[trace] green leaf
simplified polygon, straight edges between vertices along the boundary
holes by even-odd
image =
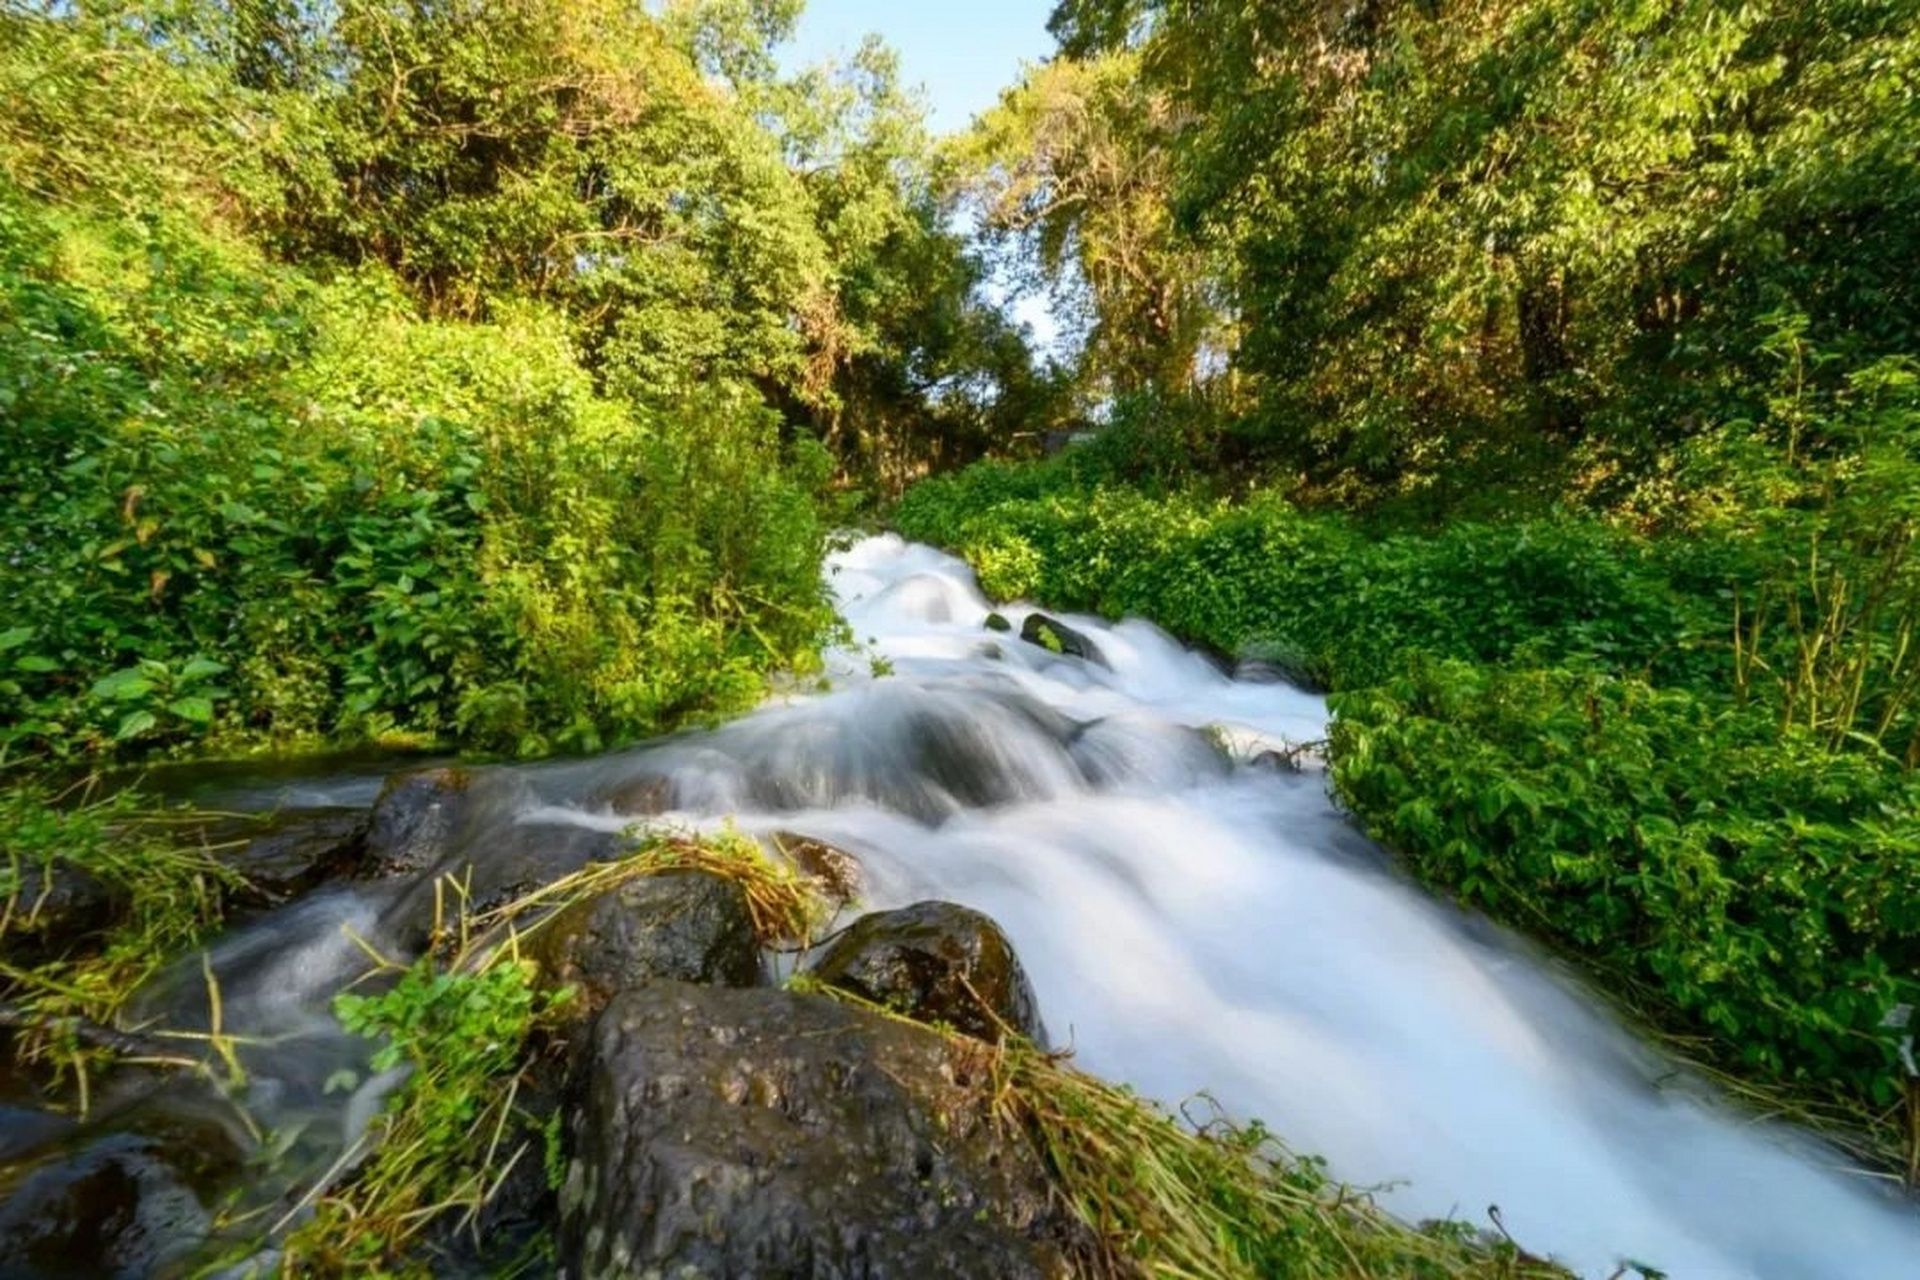
[[[126,741],[148,731],[156,725],[157,719],[151,712],[144,710],[136,710],[123,719],[115,734],[115,741]]]
[[[4,652],[18,647],[30,640],[34,634],[33,627],[14,627],[0,633],[0,652]]]
[[[213,717],[214,705],[210,698],[198,696],[177,699],[168,704],[168,710],[181,718],[200,725],[208,724]]]
[[[183,681],[196,680],[222,672],[227,669],[226,664],[201,656],[195,656],[187,661],[178,672],[179,679]]]
[[[61,669],[61,663],[42,655],[30,654],[16,659],[14,665],[15,670],[28,673],[50,673]]]
[[[146,696],[153,688],[152,682],[135,667],[115,672],[97,681],[92,687],[92,692],[95,697],[111,701],[126,702]]]

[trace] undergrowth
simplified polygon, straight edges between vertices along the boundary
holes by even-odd
[[[0,794],[0,1020],[12,1028],[18,1058],[51,1064],[55,1080],[71,1079],[81,1112],[89,1109],[92,1073],[106,1059],[120,1055],[112,1025],[124,1004],[161,966],[195,946],[220,923],[228,900],[244,883],[198,836],[204,815],[164,810],[134,790],[105,795],[93,779],[62,790],[29,778],[16,778]]]

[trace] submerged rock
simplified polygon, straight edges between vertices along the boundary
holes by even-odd
[[[1028,616],[1020,628],[1021,639],[1055,653],[1078,658],[1104,667],[1111,666],[1095,642],[1083,632],[1047,615],[1036,612]]]
[[[588,1066],[570,1127],[572,1157],[561,1196],[560,1255],[567,1274],[585,1280],[651,1276],[752,1276],[764,1280],[904,1277],[1066,1277],[1086,1237],[1053,1190],[1040,1159],[1020,1135],[1002,1132],[949,1042],[931,1031],[862,1012],[826,998],[763,988],[740,990],[661,983],[617,997],[596,1023]]]
[[[932,901],[863,916],[831,943],[811,968],[820,981],[927,1022],[942,1022],[975,1037],[996,1043],[1007,1029],[1043,1045],[1045,1037],[1032,987],[1008,939],[993,920],[979,912],[954,903]]]
[[[1329,691],[1319,666],[1302,651],[1287,648],[1271,647],[1258,652],[1243,656],[1237,662],[1232,673],[1234,679],[1245,683],[1262,684],[1288,683],[1308,693],[1323,694]]]
[[[751,987],[763,977],[762,958],[745,892],[737,882],[709,872],[688,869],[641,877],[565,910],[542,926],[529,945],[529,952],[556,981],[576,985],[587,1009],[598,1009],[619,992],[654,979]]]
[[[71,1158],[42,1166],[24,1179],[0,1205],[0,1274],[9,1277],[113,1277],[117,1280],[143,1280],[195,1249],[208,1235],[212,1219],[180,1170],[173,1165],[167,1144],[149,1136],[122,1134],[103,1139]]]
[[[674,786],[671,778],[657,773],[640,773],[617,782],[605,791],[603,801],[611,812],[624,816],[637,817],[658,816],[674,806]]]
[[[256,835],[226,862],[244,877],[256,895],[271,901],[282,901],[315,887],[330,877],[354,871],[365,854],[365,839],[369,823],[368,814],[360,809],[329,808],[294,811],[268,819],[268,829]]]

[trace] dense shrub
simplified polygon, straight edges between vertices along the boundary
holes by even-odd
[[[0,591],[12,605],[0,642],[0,720],[9,750],[85,751],[113,742],[153,745],[214,738],[403,732],[505,750],[585,749],[752,698],[768,666],[806,656],[828,618],[816,581],[820,539],[811,492],[823,478],[817,448],[785,447],[758,398],[723,384],[645,408],[597,393],[559,318],[534,306],[503,307],[488,324],[424,320],[376,269],[321,283],[161,211],[127,219],[0,199],[0,384],[7,444],[0,466]]]
[[[1911,676],[1897,661],[1912,612],[1906,538],[1885,536],[1890,503],[1880,502],[1882,537],[1843,541],[1845,505],[1805,513],[1822,535],[1796,545],[1783,515],[1759,538],[1749,522],[1651,540],[1587,519],[1452,524],[1433,534],[1383,533],[1261,496],[1235,503],[1193,493],[1158,498],[1090,479],[1069,454],[1027,469],[980,467],[908,492],[896,515],[904,532],[959,548],[990,592],[1113,614],[1140,613],[1220,651],[1278,656],[1337,689],[1330,755],[1339,798],[1428,885],[1548,940],[1606,974],[1678,1031],[1709,1036],[1716,1059],[1751,1076],[1877,1108],[1899,1081],[1897,1043],[1879,1024],[1891,1008],[1920,998],[1920,777],[1846,717],[1811,720],[1807,707],[1844,689],[1883,708]],[[1856,477],[1842,494],[1857,506],[1877,492]]]
[[[1692,694],[1587,672],[1489,669],[1456,662],[1421,661],[1385,685],[1336,697],[1332,774],[1341,797],[1424,881],[1653,989],[1689,1030],[1710,1033],[1728,1060],[1767,1079],[1834,1089],[1883,1105],[1896,1097],[1901,1074],[1896,1037],[1881,1021],[1895,1006],[1920,1000],[1920,783],[1864,754],[1837,755],[1798,733],[1783,737],[1771,719],[1713,705]]]
[[[1071,452],[1033,469],[987,464],[925,483],[906,494],[894,517],[903,533],[958,548],[978,566],[984,587],[997,596],[1031,595],[1058,606],[1118,614],[1143,612],[1183,636],[1229,653],[1283,652],[1303,658],[1311,671],[1335,687],[1360,687],[1395,673],[1409,650],[1494,662],[1525,654],[1543,662],[1578,656],[1614,670],[1703,682],[1727,666],[1722,602],[1710,594],[1679,589],[1657,545],[1588,520],[1567,518],[1506,525],[1457,523],[1438,535],[1370,535],[1342,516],[1309,514],[1272,497],[1230,502],[1189,494],[1155,499],[1130,488],[1089,484]],[[1718,563],[1725,584],[1734,555],[1695,545],[1688,561],[1689,586]]]

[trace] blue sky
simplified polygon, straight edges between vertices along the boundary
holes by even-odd
[[[1016,81],[1022,61],[1038,62],[1052,52],[1053,44],[1044,27],[1053,0],[808,0],[793,44],[782,51],[789,65],[803,65],[852,52],[867,33],[877,33],[901,56],[902,80],[909,86],[921,86],[932,109],[930,128],[937,133],[963,129],[974,114],[992,105],[1001,90]]]

